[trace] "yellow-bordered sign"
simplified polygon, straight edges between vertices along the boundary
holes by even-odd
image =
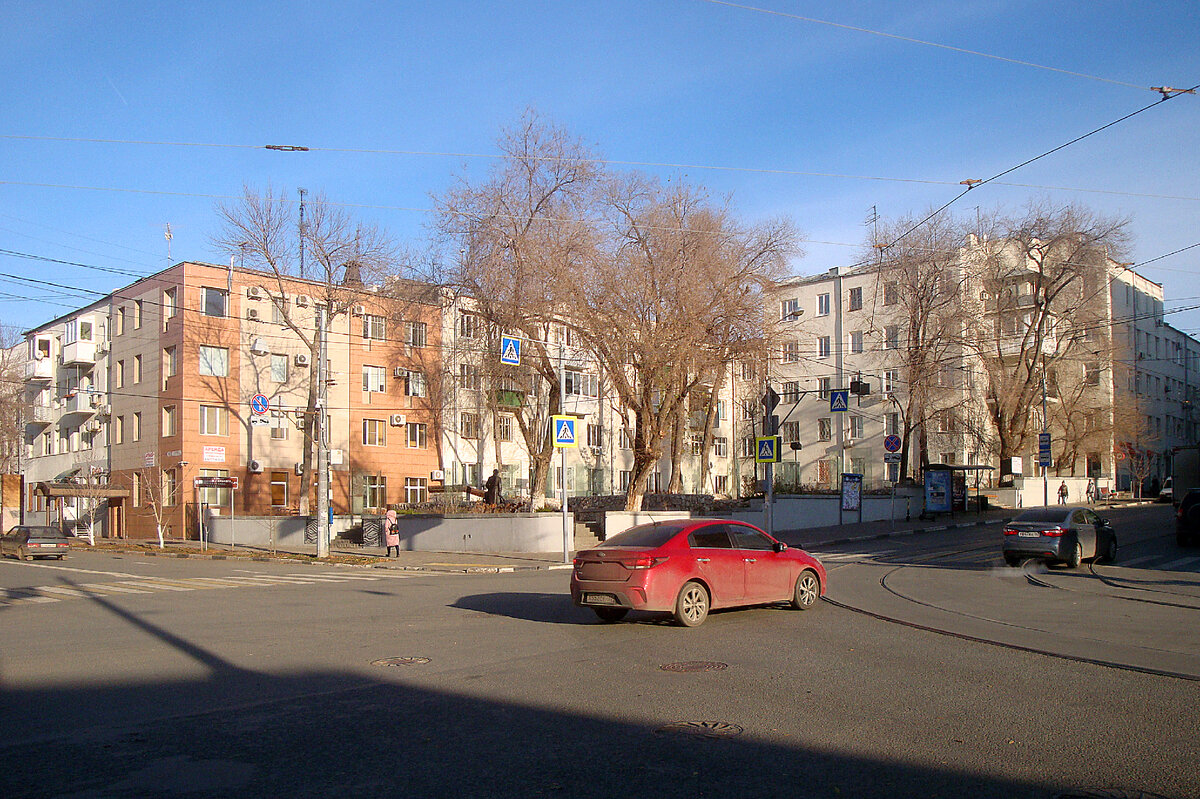
[[[553,436],[553,446],[557,448],[564,447],[578,447],[578,441],[576,433],[576,418],[568,415],[556,415],[551,417]]]
[[[782,440],[780,436],[755,437],[756,463],[776,463],[781,462],[781,448]]]

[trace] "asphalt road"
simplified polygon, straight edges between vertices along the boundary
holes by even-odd
[[[1123,591],[1185,606],[1200,567],[1176,562],[1199,554],[1174,548],[1167,508],[1112,513],[1122,540],[1121,560],[1140,565],[1064,571],[1001,568],[995,528],[890,539],[828,551],[832,602],[806,614],[778,607],[714,613],[700,629],[680,629],[648,615],[605,626],[569,602],[566,571],[457,576],[274,563],[181,560],[83,553],[58,562],[0,564],[0,797],[423,795],[523,797],[661,796],[1050,797],[1099,789],[1183,798],[1200,796],[1199,681],[987,643],[995,629],[1039,645],[1061,631],[1103,653],[1119,642],[1162,654],[1163,671],[1197,670],[1184,642],[1194,625],[1195,610],[1114,598]],[[1094,642],[1093,631],[1121,612],[1120,634]]]

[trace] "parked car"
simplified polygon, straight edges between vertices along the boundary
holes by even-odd
[[[619,622],[631,609],[671,613],[679,624],[693,628],[704,622],[710,610],[785,602],[802,611],[815,607],[826,590],[826,570],[819,561],[803,550],[793,549],[751,525],[732,520],[670,520],[636,526],[606,540],[597,548],[577,553],[571,578],[572,599],[577,606],[592,608],[603,622]]]
[[[1064,563],[1071,568],[1077,568],[1085,558],[1115,562],[1117,553],[1117,537],[1108,520],[1098,516],[1089,507],[1051,506],[1024,510],[1005,525],[1002,551],[1005,562],[1011,566],[1019,565],[1025,558]]]
[[[1186,492],[1176,509],[1176,538],[1178,546],[1185,546],[1196,543],[1200,537],[1200,488],[1192,488]]]
[[[1167,477],[1157,497],[1157,502],[1173,502],[1173,477]]]
[[[48,526],[36,526],[18,525],[0,537],[0,557],[12,556],[18,559],[28,560],[53,557],[61,560],[70,548],[70,538],[57,528]]]

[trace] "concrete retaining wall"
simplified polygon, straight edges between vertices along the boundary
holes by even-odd
[[[208,518],[207,533],[209,540],[214,543],[243,545],[266,549],[272,547],[272,539],[276,547],[292,548],[304,546],[305,526],[309,517],[289,516],[268,517],[240,516],[232,520],[227,516],[212,516]]]
[[[407,551],[491,552],[563,552],[563,521],[561,513],[443,516],[403,515],[399,517],[401,548]],[[573,538],[574,516],[568,512],[568,530]]]

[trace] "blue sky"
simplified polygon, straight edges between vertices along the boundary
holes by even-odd
[[[603,156],[666,177],[681,173],[731,202],[748,221],[786,214],[809,240],[792,271],[808,275],[855,261],[872,205],[885,217],[918,213],[954,198],[965,178],[986,178],[1156,101],[1150,86],[1200,84],[1200,2],[1183,0],[1140,5],[1117,1],[757,0],[738,6],[703,0],[315,3],[6,2],[0,11],[0,323],[28,328],[82,304],[88,296],[12,281],[16,275],[107,293],[134,276],[23,258],[13,252],[147,275],[168,265],[163,225],[171,223],[171,260],[227,261],[208,243],[216,228],[215,203],[251,187],[324,192],[418,250],[429,240],[432,200],[459,174],[485,174],[498,130],[530,107],[594,145]],[[1200,96],[1180,96],[975,191],[952,206],[960,213],[1019,206],[1034,196],[1129,216],[1138,264],[1200,242]],[[1200,304],[1200,246],[1141,269],[1166,288],[1167,310]],[[905,37],[1077,73],[1073,75],[895,38]],[[1174,325],[1200,333],[1200,310],[1168,315]],[[265,144],[309,145],[305,154],[267,151]],[[810,20],[891,34],[882,36]]]

